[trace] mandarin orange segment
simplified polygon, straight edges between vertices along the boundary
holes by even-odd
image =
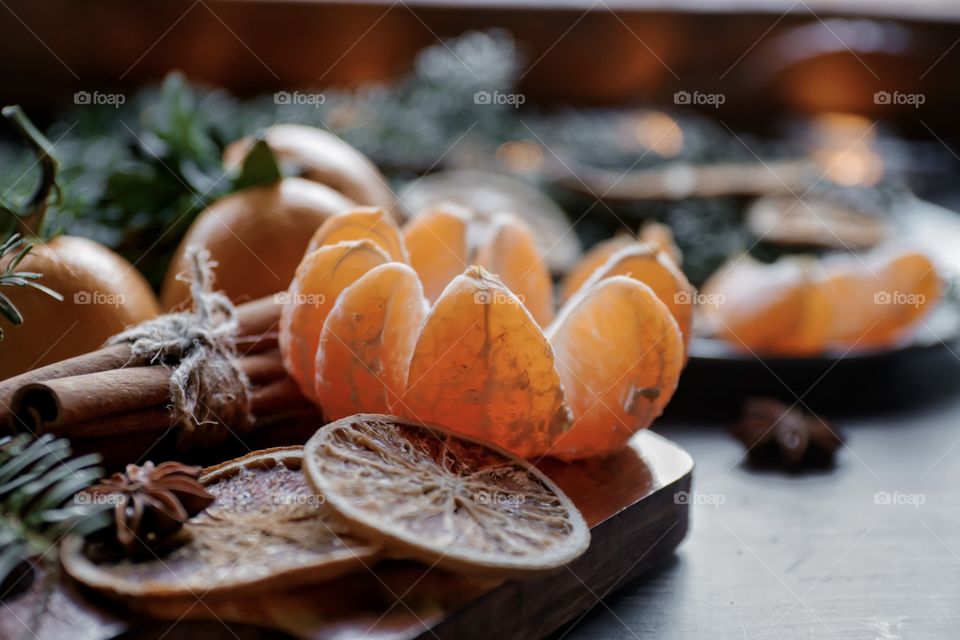
[[[420,329],[428,309],[418,277],[409,266],[394,261],[376,267],[345,288],[324,322],[317,351],[315,387],[316,396],[326,418],[334,420],[353,414],[372,411],[385,412],[404,392],[407,372]]]
[[[452,279],[461,273],[469,265],[470,253],[467,239],[471,216],[469,212],[453,205],[444,205],[425,212],[408,222],[403,231],[404,239],[409,255],[411,265],[421,279],[427,299],[432,302],[437,299]]]
[[[393,261],[408,263],[409,261],[406,248],[400,230],[389,213],[378,207],[358,207],[329,218],[316,230],[309,243],[306,253],[309,253],[323,245],[330,245],[339,242],[366,239],[371,240],[387,253]]]
[[[636,239],[630,235],[618,235],[598,243],[585,253],[581,258],[570,270],[564,278],[561,289],[561,302],[565,302],[582,287],[583,283],[616,252],[635,243]]]
[[[364,274],[374,268],[389,261],[389,256],[369,239],[323,246],[305,256],[298,267],[289,289],[282,297],[283,305],[280,318],[278,340],[285,367],[307,397],[315,401],[315,358],[320,335],[325,319],[342,291]]]
[[[490,229],[485,243],[477,250],[474,263],[499,277],[503,282],[523,303],[541,326],[546,326],[553,317],[553,297],[552,282],[549,271],[536,245],[532,232],[528,226],[517,217],[509,214],[499,214],[490,221]]]
[[[638,237],[642,241],[655,247],[661,255],[663,255],[672,260],[675,265],[680,266],[682,263],[682,253],[675,241],[673,233],[669,226],[658,222],[648,222],[642,226]]]
[[[531,456],[545,452],[553,440],[568,427],[570,421],[551,347],[540,328],[522,304],[499,279],[478,267],[471,267],[451,282],[430,311],[419,337],[409,369],[407,389],[403,401],[393,409],[408,418],[439,424],[459,434],[492,442],[520,456]]]
[[[824,297],[812,283],[815,266],[810,260],[797,258],[783,259],[768,266],[746,255],[735,260],[712,276],[704,286],[702,297],[710,303],[701,306],[705,321],[713,332],[739,351],[799,355],[817,353],[823,349],[832,320]]]
[[[855,345],[859,348],[878,348],[895,343],[916,326],[941,297],[941,282],[935,266],[927,255],[911,250],[887,250],[869,253],[859,260],[848,255],[825,260],[820,287],[832,308],[843,310],[835,315],[829,338],[839,347]]]
[[[675,391],[684,362],[683,339],[676,322],[667,308],[647,285],[625,276],[612,276],[581,292],[567,303],[547,334],[555,352],[565,396],[574,418],[572,427],[558,438],[548,454],[566,460],[610,453],[622,447],[636,431],[647,427],[660,415]]]
[[[629,276],[649,286],[670,311],[680,328],[684,342],[685,354],[691,338],[693,313],[696,291],[678,267],[667,257],[663,255],[656,249],[644,243],[634,243],[612,254],[609,259],[587,279],[582,288],[586,290],[595,285],[602,280],[617,275]]]

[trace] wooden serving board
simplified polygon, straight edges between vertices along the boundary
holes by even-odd
[[[310,639],[355,638],[406,640],[417,638],[542,637],[596,605],[599,600],[670,555],[687,533],[689,504],[682,492],[689,492],[693,463],[688,454],[667,439],[647,431],[637,434],[626,449],[611,458],[568,464],[548,460],[539,465],[578,505],[591,528],[592,539],[588,551],[574,563],[548,575],[522,581],[502,581],[459,576],[412,562],[387,560],[368,570],[325,584],[233,599],[192,599],[132,612],[80,590],[65,580],[58,585],[41,617],[36,615],[40,580],[0,610],[0,637],[48,639],[103,640],[114,638],[196,638],[259,638],[291,636]]]

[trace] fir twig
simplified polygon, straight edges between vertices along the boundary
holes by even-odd
[[[34,246],[30,243],[26,242],[20,234],[13,234],[0,247],[0,265],[7,256],[12,256],[0,270],[0,286],[13,286],[33,288],[59,301],[63,300],[62,295],[38,282],[43,274],[27,271],[16,271],[17,267],[30,252]],[[23,316],[8,296],[0,292],[0,314],[15,326],[23,324]],[[0,326],[0,340],[4,339],[4,332]]]
[[[85,536],[109,524],[111,516],[104,505],[93,504],[88,500],[78,500],[73,497],[102,476],[99,455],[93,454],[73,458],[68,441],[48,435],[33,440],[27,433],[0,439],[0,600],[14,592],[26,577],[34,564],[44,562],[48,575],[58,571],[58,563],[54,551],[61,540],[68,534]]]

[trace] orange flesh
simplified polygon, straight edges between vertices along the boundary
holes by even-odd
[[[588,290],[604,279],[617,275],[628,276],[649,286],[670,311],[677,322],[683,336],[685,353],[691,336],[693,312],[695,299],[695,290],[678,267],[652,247],[643,243],[634,243],[616,252],[586,280],[582,289]]]
[[[436,300],[453,278],[462,273],[468,264],[470,251],[467,242],[467,233],[469,222],[468,213],[458,208],[450,207],[433,209],[410,221],[404,228],[404,240],[409,253],[410,263],[421,279],[427,299],[432,302]]]
[[[391,216],[382,209],[371,207],[360,207],[329,218],[317,229],[310,241],[306,253],[309,253],[323,245],[329,245],[344,241],[367,239],[372,241],[389,255],[392,260],[405,263],[409,262],[401,233]]]
[[[551,348],[540,328],[515,296],[496,278],[477,267],[472,267],[452,281],[431,310],[420,334],[409,369],[408,384],[403,401],[394,408],[397,413],[415,420],[439,424],[457,433],[489,441],[522,456],[542,454],[570,422]]]
[[[561,302],[565,302],[583,286],[584,282],[597,270],[604,265],[611,256],[618,251],[637,242],[633,236],[624,234],[599,242],[583,255],[579,261],[570,270],[564,279],[561,290]]]
[[[346,288],[340,296],[324,323],[317,352],[315,386],[316,396],[327,420],[334,420],[353,414],[373,411],[386,413],[402,394],[406,384],[406,375],[420,329],[427,312],[427,305],[418,277],[410,267],[396,262],[391,262],[376,267]]]
[[[281,313],[278,338],[285,367],[307,397],[315,401],[315,359],[321,331],[325,320],[341,292],[364,274],[373,268],[389,261],[389,256],[369,239],[324,246],[304,257],[288,290]]]
[[[540,325],[545,327],[553,317],[552,283],[549,271],[537,248],[531,231],[528,226],[514,216],[502,213],[493,220],[493,225],[488,241],[477,251],[475,263],[499,277],[508,288],[517,295]]]
[[[676,323],[669,311],[648,286],[626,276],[611,276],[573,297],[559,314],[548,335],[555,352],[566,399],[574,418],[572,428],[557,439],[549,454],[567,460],[610,453],[622,447],[636,431],[647,427],[660,415],[675,391],[684,362],[683,340]]]

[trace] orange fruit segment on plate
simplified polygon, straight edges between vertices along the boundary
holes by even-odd
[[[684,342],[685,354],[691,337],[693,313],[696,291],[678,267],[669,259],[650,246],[643,243],[634,243],[617,251],[587,279],[582,288],[587,290],[604,279],[617,275],[629,276],[649,286],[670,311],[680,328]],[[638,318],[638,322],[642,322],[644,318]]]
[[[425,212],[408,222],[404,229],[404,240],[409,253],[410,263],[421,279],[427,299],[432,302],[436,300],[453,278],[460,274],[469,265],[470,253],[468,245],[468,227],[470,223],[470,213],[463,209],[452,205],[445,205]]]
[[[510,214],[498,214],[492,219],[487,240],[476,252],[474,263],[499,276],[503,282],[522,302],[541,326],[546,326],[553,317],[553,289],[550,273],[536,245],[532,232],[528,226],[518,218]]]
[[[636,431],[647,427],[660,415],[675,391],[684,363],[683,339],[675,320],[650,287],[634,279],[619,275],[603,279],[589,289],[584,289],[565,305],[547,334],[554,349],[566,399],[573,416],[572,428],[561,435],[550,450],[550,455],[567,460],[610,453],[622,447]]]
[[[330,245],[338,242],[367,239],[372,241],[389,255],[392,260],[405,263],[409,261],[401,233],[392,216],[379,207],[359,207],[328,218],[315,232],[310,241],[306,253],[309,253],[323,245]]]
[[[839,348],[880,348],[895,343],[919,323],[941,296],[942,284],[934,264],[926,254],[910,250],[880,250],[863,255],[862,260],[852,256],[838,256],[824,261],[820,285],[821,290],[831,308],[835,310],[829,338]]]
[[[323,324],[339,295],[344,289],[373,268],[390,261],[389,255],[370,240],[360,240],[323,246],[303,258],[287,292],[278,297],[283,303],[280,317],[278,341],[285,368],[307,397],[315,401],[315,357]]]
[[[831,321],[824,297],[812,284],[812,275],[816,267],[812,260],[803,258],[786,258],[768,265],[745,255],[735,260],[712,276],[704,286],[702,294],[704,299],[716,302],[701,306],[705,321],[713,333],[722,338],[736,349],[747,352],[801,355],[819,352],[825,344]]]
[[[324,322],[317,351],[315,387],[316,396],[326,418],[332,421],[352,414],[370,411],[385,412],[403,394],[407,372],[420,329],[428,308],[419,279],[409,266],[394,261],[374,268],[344,289]]]
[[[710,278],[704,289],[704,295],[718,299],[716,306],[704,308],[709,329],[734,347],[748,351],[796,356],[806,356],[832,349],[843,351],[889,347],[910,333],[941,297],[941,279],[934,265],[927,255],[909,249],[886,247],[860,255],[846,253],[833,255],[820,260],[809,258],[784,258],[766,265],[746,256],[736,260]]]
[[[544,453],[556,437],[569,426],[569,417],[551,347],[537,323],[512,292],[497,278],[478,267],[471,267],[451,282],[430,311],[419,337],[409,369],[407,389],[402,402],[396,405],[395,411],[415,420],[439,424],[459,434],[492,442],[522,457]]]
[[[623,248],[633,245],[637,241],[632,235],[621,234],[597,243],[581,257],[579,261],[569,270],[563,281],[561,289],[561,302],[565,302],[582,287],[585,281],[598,269],[603,266],[612,255]]]

